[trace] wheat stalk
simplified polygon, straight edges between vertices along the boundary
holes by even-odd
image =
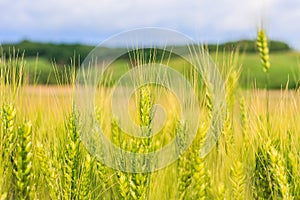
[[[194,196],[195,199],[202,200],[206,199],[206,192],[208,184],[206,182],[206,176],[205,163],[203,158],[198,157],[194,160],[193,167],[193,171],[194,169],[193,176],[193,189],[196,194]]]
[[[208,128],[208,124],[203,122],[198,131],[197,137],[196,137],[192,147],[193,155],[192,170],[192,182],[190,188],[192,190],[191,193],[192,193],[190,198],[195,199],[202,199],[204,200],[207,196],[207,192],[209,185],[207,182],[208,177],[206,171],[205,163],[205,159],[201,157],[201,149],[205,140],[205,137],[207,133]]]
[[[151,129],[154,111],[153,108],[153,98],[149,87],[142,87],[139,92],[138,113],[140,126],[142,133],[148,138],[137,139],[133,139],[132,144],[135,146],[131,146],[130,151],[140,153],[145,153],[150,152],[152,144],[152,127]],[[132,199],[148,199],[149,194],[151,175],[149,172],[144,173],[128,174],[127,179],[129,183],[129,192]],[[147,169],[150,167],[150,163],[148,161],[144,161],[141,163],[135,163],[139,165],[142,164],[145,169]]]
[[[245,179],[246,179],[244,171],[243,163],[237,161],[233,166],[231,170],[231,174],[232,190],[232,196],[234,199],[241,200],[245,199],[245,193],[246,195],[245,188]]]
[[[267,37],[264,30],[262,29],[258,31],[257,38],[257,45],[260,55],[261,61],[265,75],[267,92],[266,93],[266,111],[267,127],[268,135],[270,131],[270,121],[269,106],[270,108],[269,101],[270,97],[269,90],[269,70],[270,66],[269,57],[269,50],[268,46]]]
[[[268,73],[270,66],[269,55],[269,51],[267,37],[265,31],[262,29],[258,31],[257,38],[257,43],[256,43],[258,48],[259,54],[260,52],[261,62],[263,67],[263,71],[266,73]]]
[[[97,184],[99,184],[98,186],[100,191],[102,192],[107,190],[108,187],[109,189],[109,171],[107,167],[102,163],[98,161],[96,161],[96,171],[95,173],[100,183]],[[101,195],[103,196],[106,194]],[[101,197],[104,198],[106,197]]]
[[[118,174],[119,184],[119,188],[120,196],[125,200],[129,200],[130,198],[130,189],[129,184],[128,175],[124,174],[126,173],[118,172],[119,176]]]
[[[216,199],[221,200],[227,199],[226,198],[226,190],[225,186],[223,182],[219,182],[218,187],[217,185],[217,190]]]
[[[248,110],[246,104],[245,99],[243,96],[240,101],[241,118],[242,133],[244,137],[246,142],[250,141],[249,140],[250,129],[250,125]]]
[[[1,143],[1,147],[6,150],[2,152],[5,154],[3,155],[6,159],[6,160],[10,159],[12,155],[11,155],[14,148],[16,144],[15,141],[17,136],[14,131],[15,127],[16,111],[15,107],[11,104],[4,104],[2,107],[2,128]]]
[[[0,146],[0,159],[1,163],[0,165],[1,177],[2,177],[0,182],[1,184],[0,186],[1,190],[9,192],[9,189],[12,193],[13,191],[13,179],[12,175],[13,171],[13,167],[14,163],[12,162],[14,150],[15,150],[17,136],[17,132],[15,131],[16,123],[16,110],[13,104],[4,104],[2,105],[1,114],[1,120],[0,139],[1,137]]]
[[[292,199],[292,197],[290,193],[290,187],[288,183],[283,157],[279,153],[273,146],[271,146],[268,153],[269,153],[271,166],[272,175],[274,176],[274,181],[275,179],[279,187],[281,195],[284,200],[288,200]],[[274,183],[275,187],[277,187],[276,183]]]
[[[92,175],[93,159],[88,153],[86,153],[85,158],[82,164],[83,164],[83,171],[81,177],[79,190],[78,195],[78,199],[91,199],[91,189],[92,184],[91,179]]]
[[[289,171],[287,173],[290,177],[290,186],[291,186],[290,190],[293,195],[295,199],[300,198],[300,181],[299,176],[298,165],[297,154],[293,152],[289,152],[288,155],[288,159],[287,157],[288,163],[288,167]]]
[[[31,192],[33,188],[32,187],[32,182],[31,182],[33,178],[32,169],[32,163],[33,153],[31,137],[32,126],[30,122],[24,124],[19,128],[18,133],[17,147],[16,152],[14,158],[14,165],[15,163],[14,173],[16,180],[17,198],[20,199],[31,199],[33,194]]]
[[[79,169],[80,163],[79,165],[80,145],[79,134],[77,130],[76,123],[76,118],[74,114],[68,119],[66,127],[67,127],[67,136],[65,153],[64,157],[63,176],[63,185],[62,183],[64,198],[67,199],[72,199],[77,198],[78,191],[77,187],[79,178]]]
[[[256,199],[264,199],[268,198],[273,195],[272,194],[272,182],[273,182],[271,174],[269,159],[268,148],[264,145],[260,147],[259,148],[255,156],[255,162],[254,181],[253,193]]]
[[[233,139],[233,131],[231,114],[228,112],[227,111],[225,120],[223,124],[222,134],[225,139],[225,152],[228,154],[230,154],[230,149],[228,148],[232,147]]]
[[[47,195],[49,195],[51,199],[58,198],[63,198],[59,195],[61,195],[59,192],[57,182],[56,183],[58,176],[58,172],[53,162],[54,158],[53,159],[50,155],[46,153],[45,148],[42,144],[38,144],[36,148],[37,159],[38,161],[40,170],[43,175],[45,182],[47,186],[46,188],[47,190]]]
[[[193,174],[192,165],[192,158],[193,156],[190,148],[185,154],[184,152],[186,144],[185,138],[186,130],[185,124],[179,123],[178,122],[178,127],[176,133],[176,137],[177,144],[176,146],[177,154],[181,155],[177,162],[177,185],[178,195],[178,199],[185,199],[187,194],[187,190],[190,185],[191,185],[192,181]]]

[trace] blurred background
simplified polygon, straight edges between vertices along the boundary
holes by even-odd
[[[21,55],[24,54],[28,67],[29,73],[38,72],[39,76],[37,83],[42,84],[56,84],[55,77],[48,74],[54,71],[53,67],[54,63],[60,69],[71,64],[71,58],[80,56],[81,61],[97,45],[114,34],[135,28],[154,27],[173,29],[187,35],[196,41],[207,45],[213,56],[216,51],[216,46],[219,45],[219,51],[232,51],[238,48],[242,55],[238,62],[243,66],[240,81],[245,88],[251,85],[262,88],[264,84],[264,76],[259,64],[260,60],[255,46],[255,40],[258,29],[262,23],[267,32],[271,52],[270,59],[272,66],[269,76],[274,77],[269,86],[275,90],[285,86],[289,80],[289,88],[297,88],[299,80],[299,66],[298,62],[300,47],[299,26],[297,25],[300,18],[300,0],[253,0],[249,1],[229,0],[201,0],[197,1],[191,0],[166,0],[162,1],[154,0],[149,1],[139,0],[59,0],[17,0],[13,1],[7,0],[0,0],[1,21],[0,26],[0,42],[3,53],[7,56],[14,50]]]

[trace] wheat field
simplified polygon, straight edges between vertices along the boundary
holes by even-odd
[[[166,167],[152,172],[142,173],[125,172],[108,167],[91,155],[82,142],[77,122],[79,115],[74,108],[73,89],[72,85],[44,86],[26,85],[26,73],[21,71],[27,61],[21,56],[1,57],[0,62],[0,114],[1,118],[0,137],[0,200],[9,199],[149,199],[157,200],[182,199],[300,199],[300,124],[300,91],[284,89],[275,91],[254,89],[244,90],[238,85],[240,66],[235,65],[236,54],[224,59],[222,70],[226,91],[226,115],[217,144],[205,157],[201,157],[201,149],[211,121],[212,99],[204,87],[199,93],[201,115],[196,136],[188,150],[178,159]],[[168,113],[168,119],[159,135],[145,139],[138,139],[125,135],[108,108],[110,89],[98,90],[99,100],[96,110],[97,118],[104,125],[108,138],[115,144],[129,151],[139,153],[150,152],[160,148],[169,143],[174,136],[184,134],[185,130],[184,125],[178,121],[177,100],[168,92],[160,97],[161,104],[165,106]],[[150,126],[152,118],[151,108],[153,104],[151,87],[143,87],[138,92],[138,96],[129,109],[136,122],[146,127]],[[273,66],[269,64],[264,35],[260,32],[258,38],[259,51],[262,58],[262,66],[267,78],[277,78],[267,76],[268,69]]]

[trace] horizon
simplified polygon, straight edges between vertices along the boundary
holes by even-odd
[[[44,44],[63,45],[76,45],[85,46],[96,47],[101,45],[103,43],[101,42],[98,44],[92,44],[76,42],[69,41],[65,42],[64,41],[60,42],[50,41],[42,41],[25,39],[21,39],[21,40],[13,42],[5,42],[1,43],[0,41],[0,47],[3,45],[19,45],[25,42],[40,44]],[[215,46],[221,45],[225,45],[229,43],[237,43],[245,41],[254,42],[256,41],[256,38],[241,38],[243,39],[234,40],[230,40],[222,42],[216,43],[212,42],[208,43],[202,43],[198,41],[195,41],[195,44],[206,45],[217,45]],[[288,47],[292,50],[293,50],[300,51],[296,49],[295,49],[288,43],[284,41],[279,40],[275,40],[271,38],[268,38],[268,42],[280,42],[288,45]],[[123,48],[123,46],[121,44],[120,46],[116,45],[116,48]],[[172,44],[176,46],[182,46],[179,44],[174,44],[176,43]]]

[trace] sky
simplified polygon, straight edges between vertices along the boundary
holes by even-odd
[[[261,23],[265,28],[269,38],[283,41],[288,43],[292,48],[300,50],[300,0],[146,0],[27,0],[0,0],[0,43],[4,43],[17,42],[25,39],[42,42],[71,43],[80,43],[97,45],[106,39],[120,32],[136,28],[151,27],[157,27],[173,29],[187,35],[193,39],[205,43],[219,43],[241,39],[255,39],[257,31]]]

